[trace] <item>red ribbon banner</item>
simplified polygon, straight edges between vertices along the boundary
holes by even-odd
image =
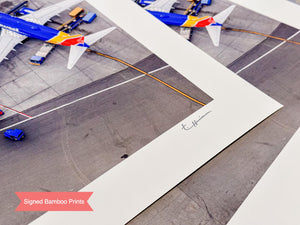
[[[17,195],[21,201],[15,211],[93,211],[93,210],[87,201],[89,199],[93,192],[16,192],[16,196]]]

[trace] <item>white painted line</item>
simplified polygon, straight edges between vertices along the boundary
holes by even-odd
[[[150,72],[147,73],[151,74],[167,68],[171,66],[167,65],[165,66],[164,66],[155,70],[154,70]],[[145,75],[144,74],[144,76],[145,76]]]
[[[267,52],[261,56],[259,57],[255,60],[238,71],[235,73],[238,74],[244,70],[248,68],[252,65],[254,64],[269,54],[281,46],[287,42],[288,41],[283,41],[283,42],[279,44],[272,49]],[[300,33],[300,31],[297,31],[297,32],[288,38],[287,40],[289,40],[296,36],[296,35]]]
[[[115,88],[133,81],[143,77],[147,75],[144,74],[139,76],[138,76],[120,83],[105,89],[99,91],[86,96],[80,98],[65,104],[47,111],[19,122],[8,126],[0,129],[0,132],[15,126],[25,123],[29,121],[40,117],[44,115],[48,114],[52,112],[70,105],[74,104],[78,102],[89,98],[107,91]],[[151,74],[154,73],[169,67],[169,65],[167,65],[157,69],[147,73]]]

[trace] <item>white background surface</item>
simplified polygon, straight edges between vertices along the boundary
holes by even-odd
[[[187,41],[163,24],[158,21],[130,0],[117,1],[105,0],[89,0],[97,9],[154,53],[203,90],[215,100],[202,108],[121,163],[81,190],[94,192],[89,202],[95,212],[48,212],[31,224],[123,224],[127,222],[214,156],[239,137],[282,106],[256,89]],[[199,121],[198,126],[186,131],[182,129],[182,124],[190,125],[204,115],[207,115]]]
[[[264,15],[281,22],[294,27],[300,29],[300,6],[295,3],[291,2],[287,0],[230,0],[230,1],[240,5]]]

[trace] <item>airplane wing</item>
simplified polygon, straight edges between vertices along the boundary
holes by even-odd
[[[156,1],[149,5],[145,7],[144,8],[144,9],[152,11],[169,12],[171,11],[172,7],[176,2],[176,0],[156,0]]]
[[[6,29],[2,28],[2,30],[0,38],[0,62],[7,58],[6,57],[9,53],[12,49],[13,50],[16,45],[20,43],[25,39],[27,38],[26,36],[17,34]]]
[[[30,14],[25,15],[19,18],[43,25],[53,17],[77,4],[78,4],[84,0],[67,0],[62,2],[49,6],[36,11]]]

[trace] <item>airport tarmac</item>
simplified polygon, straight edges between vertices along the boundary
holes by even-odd
[[[124,154],[130,155],[200,107],[200,106],[146,77],[142,77],[138,79],[81,101],[49,113],[19,126],[28,133],[25,142],[15,143],[0,138],[1,147],[0,158],[2,188],[0,194],[0,199],[7,204],[0,206],[0,224],[27,224],[42,213],[13,212],[19,201],[13,192],[18,191],[76,191],[121,161]],[[299,80],[297,80],[297,49],[294,45],[286,44],[262,59],[257,67],[250,67],[242,71],[240,75],[287,107],[267,119],[229,147],[134,219],[128,224],[225,224],[232,215],[299,125],[299,103]],[[67,70],[58,60],[59,69],[47,75],[54,85],[62,85],[53,96],[43,91],[30,92],[26,99],[16,100],[21,93],[8,94],[1,85],[2,94],[0,98],[7,100],[4,104],[21,109],[27,109],[26,113],[33,116],[106,88],[120,83],[140,75],[136,72],[99,57],[89,55],[75,70],[86,69],[85,64],[94,69],[93,61],[97,61],[96,73],[85,72],[84,76],[89,76],[89,82],[82,81],[79,72],[72,79],[71,75],[61,80],[52,80],[51,74],[56,73],[65,74]],[[231,32],[223,32],[221,46],[218,50],[208,44],[209,40],[206,30],[195,30],[191,41],[234,71],[237,71],[274,47],[278,42],[253,35]],[[98,48],[103,51],[103,44],[106,44],[104,52],[126,60],[147,71],[151,71],[166,66],[162,61],[131,39],[128,48],[118,48],[119,40],[130,38],[122,31],[118,29],[116,40],[113,34],[107,41],[100,42]],[[26,71],[25,61],[31,46],[39,46],[38,41],[29,41],[16,49],[22,54],[12,57],[13,64],[9,63],[7,67],[1,66],[9,76],[1,77],[0,82],[7,80],[4,85],[22,84],[32,73],[40,77],[52,68],[51,60],[56,53],[63,61],[67,49],[56,49],[44,66],[23,73],[23,77],[18,77],[20,71]],[[271,33],[280,23],[263,17],[256,21],[257,16],[253,16],[253,12],[238,7],[227,23],[233,26],[238,24],[240,28],[254,29],[258,27],[260,32]],[[157,76],[206,103],[212,99],[169,67],[156,73]],[[20,116],[15,116],[1,120],[1,128],[24,119]],[[231,4],[226,0],[206,8],[217,12]],[[291,35],[295,30],[282,25],[274,32]],[[242,16],[248,12],[247,20]],[[132,50],[136,43],[139,48]],[[111,52],[110,46],[117,48]],[[32,85],[36,79],[27,83]],[[42,95],[46,96],[40,103]],[[50,91],[54,87],[44,89]],[[103,26],[110,25],[107,21]]]

